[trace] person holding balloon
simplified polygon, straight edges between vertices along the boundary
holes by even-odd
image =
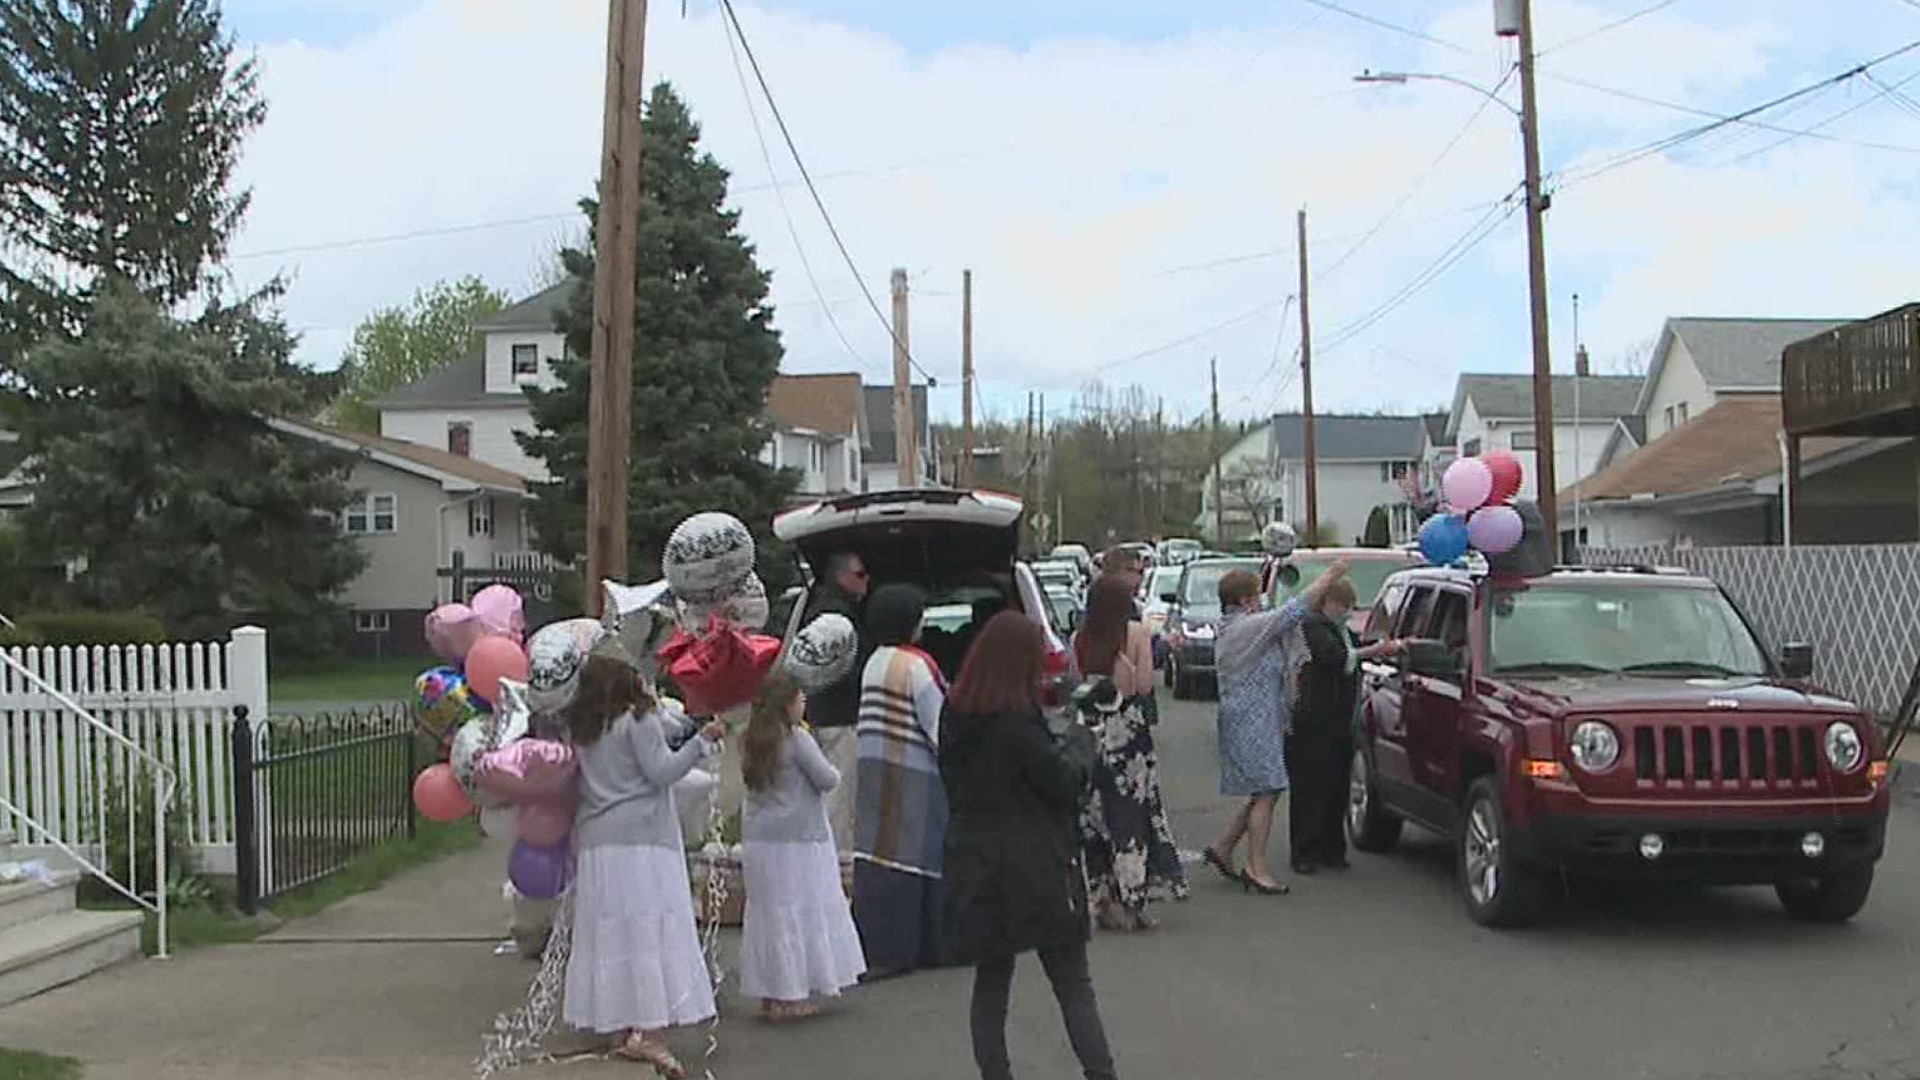
[[[566,973],[563,1017],[570,1026],[614,1037],[616,1055],[653,1066],[661,1076],[676,1080],[687,1074],[661,1037],[665,1029],[708,1021],[717,1012],[710,976],[697,931],[683,838],[671,787],[726,735],[723,723],[711,721],[677,750],[667,748],[666,717],[644,680],[626,659],[595,652],[580,667],[578,687],[567,709],[568,728],[580,759],[580,803],[575,825],[578,864],[575,876],[573,940]]]

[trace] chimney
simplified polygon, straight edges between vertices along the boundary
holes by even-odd
[[[1575,369],[1576,376],[1582,378],[1587,377],[1591,374],[1588,350],[1583,344],[1576,348]]]

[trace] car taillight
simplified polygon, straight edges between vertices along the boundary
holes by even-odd
[[[1069,655],[1065,649],[1049,648],[1045,664],[1045,682],[1043,692],[1043,701],[1046,708],[1055,709],[1063,707],[1067,701],[1067,688],[1065,684],[1070,671]]]

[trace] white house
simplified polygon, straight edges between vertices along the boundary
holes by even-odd
[[[1522,498],[1537,499],[1537,446],[1532,375],[1463,374],[1459,377],[1444,442],[1465,458],[1500,449],[1513,453],[1523,466]],[[1623,417],[1633,415],[1643,384],[1638,376],[1567,375],[1552,378],[1555,480],[1563,487],[1595,472]]]
[[[570,279],[500,311],[474,328],[483,337],[483,348],[377,400],[382,436],[429,447],[437,447],[535,480],[547,478],[545,466],[521,451],[514,433],[532,431],[531,411],[522,389],[527,384],[549,389],[559,384],[551,365],[566,354],[565,338],[555,327],[558,316],[571,297],[574,284]]]
[[[1622,427],[1609,443],[1603,470],[1562,493],[1561,507],[1577,506],[1587,545],[1596,548],[1779,543],[1783,537],[1781,494],[1785,451],[1781,434],[1779,384],[1781,355],[1786,346],[1843,325],[1836,320],[1671,318],[1663,328],[1633,419],[1645,434],[1637,438]],[[1809,438],[1803,444],[1796,541],[1814,543],[1909,541],[1918,534],[1913,509],[1918,473],[1910,439]]]
[[[864,394],[859,374],[778,375],[769,392],[768,406],[775,432],[759,459],[776,468],[790,468],[799,473],[796,498],[822,498],[864,491],[865,467]]]
[[[1359,543],[1375,506],[1389,509],[1392,538],[1399,543],[1411,538],[1417,524],[1405,500],[1404,480],[1418,469],[1423,449],[1425,422],[1418,416],[1325,416],[1315,417],[1319,528],[1342,544]],[[1306,483],[1304,418],[1298,414],[1281,414],[1235,441],[1215,468],[1221,472],[1227,543],[1249,537],[1267,521],[1280,520],[1306,527]],[[1214,470],[1202,490],[1202,511],[1195,523],[1203,536],[1219,544],[1214,525]]]
[[[864,456],[865,476],[862,490],[875,491],[891,490],[901,486],[894,409],[894,388],[890,385],[864,387],[863,412]],[[928,486],[937,482],[937,447],[934,442],[928,408],[927,386],[909,385],[917,437],[920,486]]]

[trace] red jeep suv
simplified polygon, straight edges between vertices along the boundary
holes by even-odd
[[[1465,569],[1406,570],[1387,580],[1363,636],[1410,641],[1400,660],[1365,665],[1347,816],[1348,835],[1361,851],[1385,852],[1409,820],[1454,839],[1463,898],[1470,916],[1486,926],[1520,926],[1539,917],[1557,878],[1646,877],[1724,885],[1772,884],[1789,916],[1807,920],[1843,922],[1864,907],[1883,846],[1889,803],[1885,749],[1876,727],[1859,708],[1809,687],[1811,649],[1790,645],[1779,660],[1769,657],[1741,613],[1712,581],[1663,570],[1562,568],[1532,579],[1498,580]]]

